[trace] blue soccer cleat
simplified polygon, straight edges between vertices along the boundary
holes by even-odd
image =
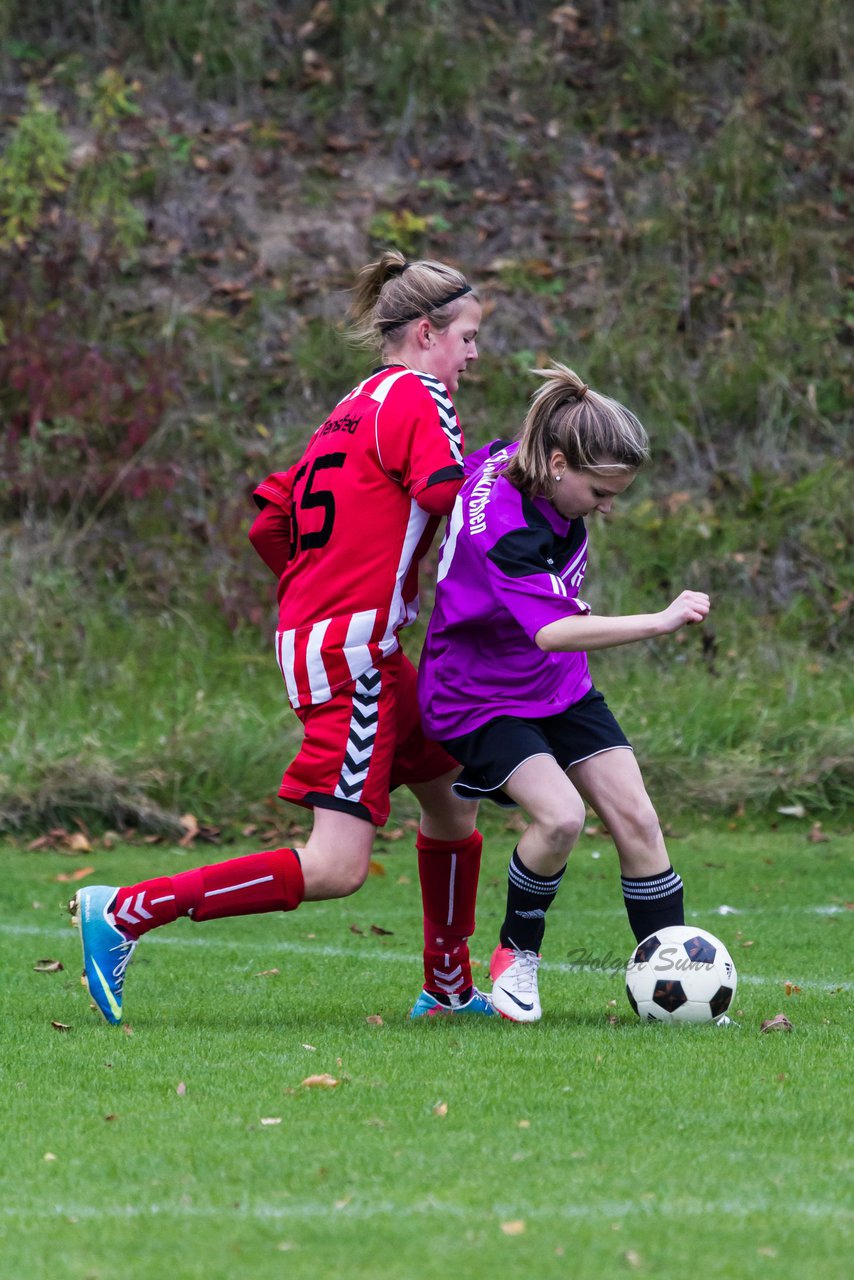
[[[447,1005],[427,991],[422,990],[410,1014],[411,1019],[427,1016],[441,1016],[474,1015],[492,1016],[496,1014],[490,997],[480,992],[476,987],[472,987],[470,999],[463,1003],[458,1001],[454,1004]]]
[[[69,908],[73,923],[80,927],[84,962],[83,980],[95,1004],[108,1023],[118,1025],[122,1019],[122,995],[126,970],[138,941],[116,927],[110,908],[117,893],[116,887],[95,885],[80,889],[70,901]]]

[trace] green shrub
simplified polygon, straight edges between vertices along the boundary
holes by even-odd
[[[27,105],[0,160],[0,250],[11,248],[25,249],[39,229],[47,201],[64,193],[70,181],[69,148],[56,110],[45,103],[36,87],[31,87],[27,94]]]

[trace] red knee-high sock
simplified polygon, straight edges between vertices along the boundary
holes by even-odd
[[[426,836],[419,830],[416,843],[424,916],[424,960],[425,988],[433,993],[448,997],[463,995],[472,985],[468,939],[475,929],[475,906],[483,837],[476,831],[464,841],[439,841]]]
[[[112,909],[116,925],[132,936],[138,937],[153,928],[172,922],[179,916],[186,915],[197,921],[275,911],[294,910],[303,901],[304,883],[300,861],[293,848],[265,851],[180,873],[170,877],[158,877],[119,889]]]

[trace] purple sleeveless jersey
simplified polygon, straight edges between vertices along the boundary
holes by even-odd
[[[420,661],[418,684],[419,700],[425,731],[431,739],[443,741],[460,736],[501,715],[536,717],[558,714],[579,700],[591,687],[586,653],[543,653],[533,639],[542,626],[571,614],[589,613],[589,606],[578,598],[586,566],[587,537],[583,519],[565,520],[546,499],[526,497],[499,473],[518,446],[497,441],[465,459],[467,478],[457,498],[440,553],[435,604]]]

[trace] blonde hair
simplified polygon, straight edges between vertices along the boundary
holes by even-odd
[[[647,434],[637,417],[617,401],[590,389],[572,369],[555,361],[549,368],[530,370],[545,382],[534,394],[519,435],[519,447],[503,472],[512,484],[529,496],[553,496],[554,478],[549,460],[554,450],[560,450],[565,455],[569,469],[602,472],[635,471],[649,459],[649,444]]]
[[[358,275],[350,311],[353,321],[348,331],[352,341],[359,345],[380,347],[395,346],[403,339],[406,325],[426,315],[437,330],[442,331],[449,326],[459,311],[458,300],[467,295],[477,296],[462,273],[453,267],[433,260],[408,261],[398,250],[386,250],[380,259],[363,267]]]

